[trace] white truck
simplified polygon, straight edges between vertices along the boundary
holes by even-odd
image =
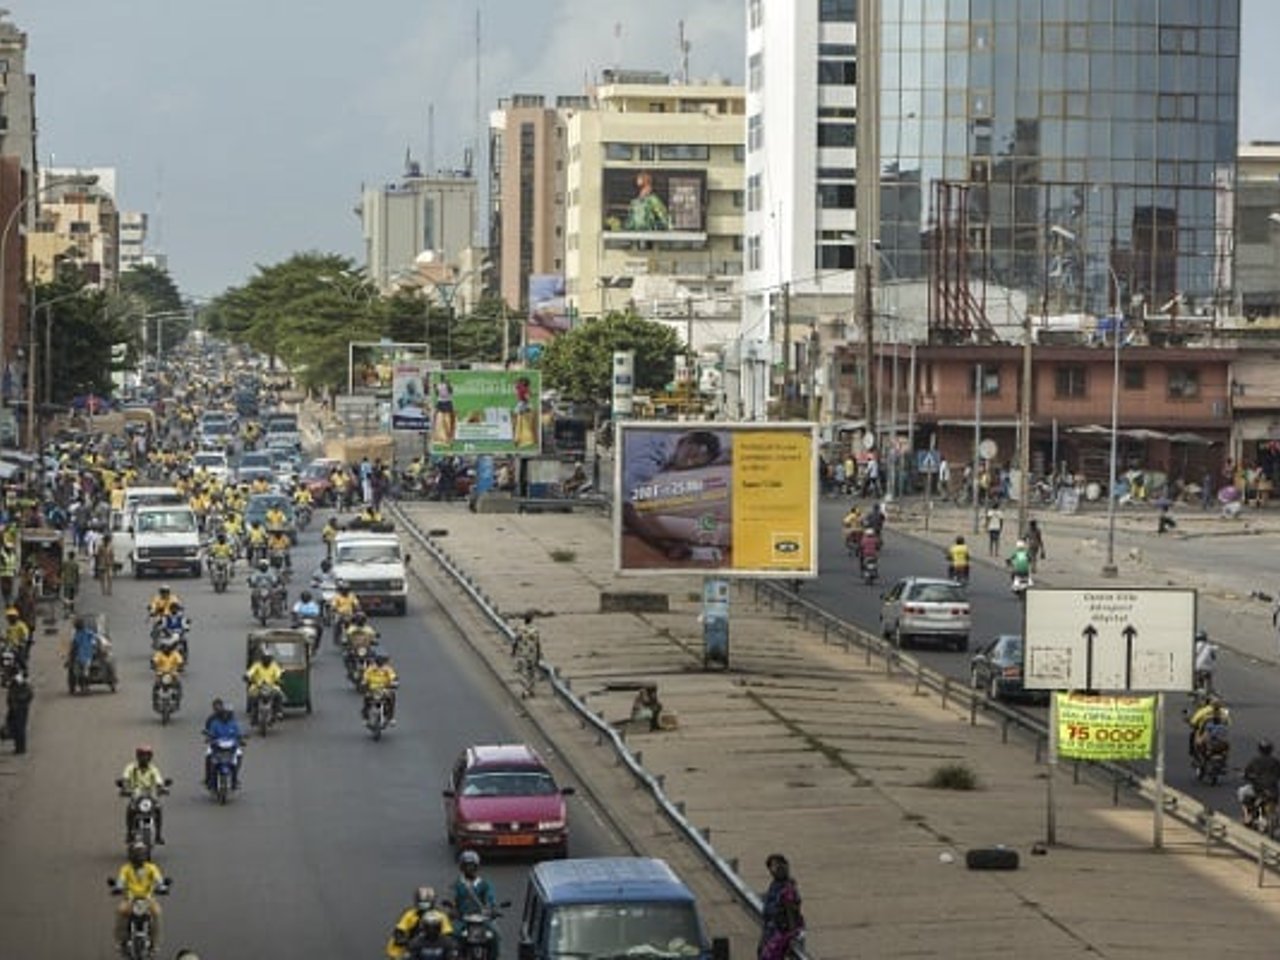
[[[139,507],[133,514],[133,546],[130,559],[135,577],[141,579],[149,573],[186,573],[197,578],[202,575],[202,561],[200,535],[194,510],[184,504]]]
[[[379,612],[390,611],[403,617],[407,608],[407,568],[410,558],[403,551],[397,534],[359,531],[347,531],[338,534],[334,540],[333,577],[335,582],[348,584],[366,612]]]
[[[297,414],[276,412],[269,415],[265,418],[264,438],[266,448],[280,448],[290,451],[299,451],[302,446],[302,439]]]

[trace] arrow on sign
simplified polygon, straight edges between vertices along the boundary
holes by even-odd
[[[1125,680],[1125,686],[1126,690],[1132,689],[1132,676],[1133,652],[1135,639],[1138,633],[1137,629],[1130,623],[1121,631],[1126,643]]]
[[[1086,650],[1085,689],[1089,691],[1093,690],[1092,674],[1093,666],[1094,644],[1098,631],[1091,623],[1082,630],[1082,635],[1086,642]]]

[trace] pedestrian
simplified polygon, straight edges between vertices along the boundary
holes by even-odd
[[[784,960],[803,936],[805,924],[801,909],[801,899],[797,885],[790,873],[788,859],[780,853],[773,853],[766,860],[766,866],[772,879],[763,899],[762,916],[763,926],[758,948],[758,960]]]
[[[945,455],[941,455],[938,463],[937,474],[938,488],[940,495],[944,498],[949,495],[951,480],[951,471],[949,463]]]
[[[1202,509],[1207,511],[1210,507],[1214,499],[1213,480],[1213,476],[1211,471],[1206,470],[1203,476],[1202,481],[1200,495]]]
[[[862,496],[874,496],[878,498],[883,494],[880,481],[880,471],[878,458],[873,454],[868,459],[866,464],[865,483]]]
[[[1162,498],[1158,503],[1159,511],[1157,529],[1157,535],[1163,535],[1169,530],[1176,528],[1176,523],[1171,515],[1171,502],[1166,498]]]
[[[1043,532],[1036,518],[1028,521],[1028,527],[1024,539],[1026,540],[1030,557],[1032,574],[1036,572],[1039,560],[1046,559]]]
[[[1002,512],[996,502],[985,511],[985,524],[988,536],[989,556],[1000,556],[1000,542],[1004,520]]]
[[[96,559],[96,567],[102,596],[112,596],[112,584],[114,572],[115,556],[111,534],[105,534],[99,544]]]
[[[62,599],[66,610],[74,610],[78,593],[80,578],[80,568],[78,558],[74,548],[69,550],[63,562],[61,573],[61,581]]]
[[[14,676],[9,685],[7,697],[7,707],[4,728],[5,735],[14,742],[14,754],[25,754],[27,750],[27,727],[33,691],[26,673],[20,671]]]

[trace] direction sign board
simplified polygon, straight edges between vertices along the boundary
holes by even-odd
[[[1193,689],[1194,638],[1197,592],[1189,589],[1070,589],[1034,588],[1026,592],[1024,619],[1024,686],[1028,689],[1110,691],[1187,692]]]

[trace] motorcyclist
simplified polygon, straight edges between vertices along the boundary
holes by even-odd
[[[235,553],[235,547],[229,542],[226,531],[220,531],[217,535],[216,542],[210,546],[208,553],[211,563],[225,562],[230,573],[234,565]]]
[[[287,532],[281,529],[271,529],[267,535],[267,548],[269,555],[273,558],[281,558],[280,563],[286,568],[291,568],[291,558],[290,553],[291,541]]]
[[[362,648],[371,649],[376,646],[378,637],[376,629],[368,623],[367,616],[358,609],[352,616],[350,626],[346,629],[345,640],[346,646],[353,651]]]
[[[4,645],[13,652],[19,664],[25,669],[31,642],[30,628],[22,619],[17,607],[9,606],[5,612],[5,624],[3,638]]]
[[[243,736],[232,709],[226,706],[223,700],[215,699],[212,703],[212,713],[206,720],[202,731],[208,743],[205,755],[205,782],[208,789],[213,789],[213,779],[212,747],[215,742],[221,740],[233,740],[237,743],[232,788],[238,790],[240,770],[243,752]]]
[[[460,874],[454,884],[452,897],[456,917],[461,918],[471,915],[482,915],[486,917],[487,924],[494,934],[494,955],[499,956],[498,932],[493,922],[493,915],[496,910],[496,896],[493,888],[489,881],[479,876],[480,856],[473,850],[464,850],[459,856]]]
[[[273,602],[282,596],[283,586],[279,574],[266,559],[260,559],[257,563],[255,570],[248,578],[248,583],[251,589],[256,591],[260,588],[265,588],[268,593],[268,603]]]
[[[185,660],[178,647],[176,638],[170,635],[161,639],[160,648],[152,655],[151,662],[154,676],[153,689],[153,705],[157,702],[163,676],[171,677],[180,700],[182,689],[179,675],[184,668]]]
[[[1213,677],[1217,654],[1217,646],[1211,642],[1206,631],[1202,629],[1196,631],[1194,641],[1194,686],[1196,690],[1209,694],[1213,694],[1214,688]]]
[[[135,818],[134,801],[144,796],[153,799],[156,831],[155,843],[163,846],[163,821],[159,797],[166,789],[166,779],[153,761],[154,751],[150,745],[140,745],[135,752],[135,760],[126,765],[121,776],[116,782],[121,791],[130,797],[130,802],[126,809],[126,828],[125,843],[132,841]]]
[[[115,880],[115,886],[125,895],[117,909],[115,928],[115,940],[123,949],[128,936],[128,926],[132,903],[137,900],[145,901],[149,907],[152,948],[158,947],[160,940],[161,913],[155,895],[166,887],[166,881],[160,869],[147,858],[147,851],[144,845],[136,843],[129,846],[128,861],[120,869]]]
[[[334,542],[339,531],[336,518],[330,517],[326,523],[322,531],[322,539],[325,544],[327,553],[331,557],[332,555]]]
[[[358,599],[351,591],[350,585],[345,581],[338,581],[336,585],[337,592],[331,604],[336,618],[354,619],[355,615],[360,612],[360,604]]]
[[[299,599],[294,605],[291,611],[295,625],[299,622],[306,619],[318,619],[321,615],[321,607],[309,590],[302,590]]]
[[[267,532],[258,520],[251,523],[247,533],[247,552],[250,559],[259,557],[265,554],[267,543]]]
[[[1029,578],[1031,573],[1031,555],[1026,541],[1020,538],[1016,543],[1013,551],[1007,560],[1007,564],[1011,572],[1012,579]]]
[[[99,654],[99,645],[97,632],[87,625],[83,617],[77,617],[74,622],[74,629],[69,654],[70,664],[74,664],[77,668],[87,674],[91,667],[94,660]]]
[[[447,914],[437,906],[435,888],[420,885],[414,892],[412,904],[404,910],[394,926],[391,936],[386,945],[386,956],[395,960],[407,956],[409,943],[420,935],[431,944],[438,938],[446,938],[445,946],[452,950],[452,946],[446,939],[452,935],[452,926]]]
[[[189,627],[189,622],[186,618],[182,604],[175,598],[169,605],[165,613],[162,625],[162,630],[172,636],[180,636],[186,633]]]
[[[1280,760],[1273,756],[1273,745],[1270,740],[1262,739],[1257,744],[1257,754],[1249,761],[1243,773],[1244,782],[1236,793],[1242,808],[1242,819],[1246,825],[1253,826],[1256,819],[1261,812],[1264,800],[1269,796],[1274,802],[1280,783]]]
[[[283,530],[287,525],[288,521],[287,516],[283,509],[277,505],[273,505],[266,512],[264,517],[267,530],[269,534],[274,531]]]
[[[365,667],[361,680],[361,688],[364,694],[362,718],[367,720],[369,708],[374,696],[381,692],[386,694],[386,717],[388,725],[395,725],[396,690],[398,686],[398,678],[396,672],[390,662],[390,657],[384,652],[380,651],[374,654],[372,663]]]
[[[252,718],[259,698],[267,697],[272,706],[273,715],[278,719],[283,714],[283,693],[280,686],[284,671],[266,648],[259,648],[255,661],[246,669],[245,678],[247,689],[247,711]]]
[[[874,561],[878,559],[879,545],[879,539],[873,527],[867,526],[863,531],[857,547],[857,554],[859,558],[861,568],[865,570],[868,565],[869,561]]]
[[[949,566],[949,572],[952,579],[967,579],[970,562],[970,554],[964,536],[959,535],[947,550]]]
[[[169,609],[171,603],[176,600],[181,601],[179,597],[173,592],[168,584],[162,584],[148,603],[148,613],[151,618],[156,619],[162,618]]]
[[[310,508],[313,503],[313,498],[309,489],[305,486],[299,486],[295,491],[293,495],[293,501],[296,507],[303,508],[303,507]]]

